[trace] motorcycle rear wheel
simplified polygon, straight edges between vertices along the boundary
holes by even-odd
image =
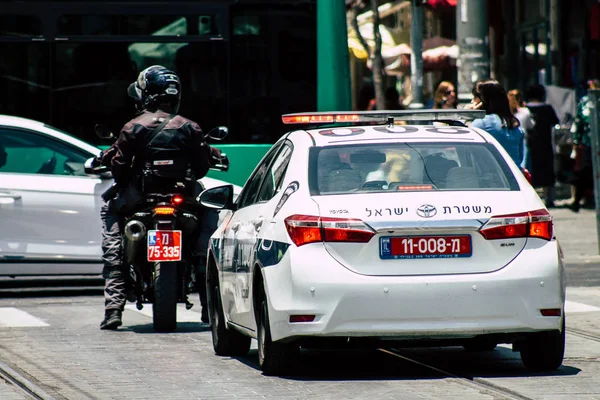
[[[176,329],[177,321],[178,276],[178,264],[173,262],[165,263],[154,263],[153,285],[154,291],[153,318],[153,327],[156,332],[171,332]]]

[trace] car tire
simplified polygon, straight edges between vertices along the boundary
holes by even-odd
[[[207,281],[207,285],[211,285],[207,289],[208,298],[207,300],[209,312],[209,321],[211,326],[213,347],[215,354],[219,356],[245,356],[249,351],[251,343],[251,338],[233,329],[227,328],[223,311],[220,293],[218,280],[214,273],[211,273],[210,279]]]
[[[475,352],[492,351],[497,347],[497,343],[491,340],[481,339],[473,339],[463,344],[464,349],[469,352]]]
[[[548,371],[555,370],[561,366],[564,358],[565,344],[565,322],[563,317],[562,332],[544,332],[533,335],[527,338],[521,345],[521,359],[524,365],[528,370],[535,371]]]
[[[295,355],[299,352],[299,348],[296,344],[289,343],[273,342],[271,338],[267,301],[264,297],[260,304],[258,323],[257,342],[258,340],[258,355],[259,363],[264,375],[271,376],[278,375],[282,375],[289,372]]]
[[[177,324],[177,309],[178,287],[178,266],[173,263],[154,263],[153,283],[154,291],[153,314],[153,326],[155,331],[163,333],[175,331]]]

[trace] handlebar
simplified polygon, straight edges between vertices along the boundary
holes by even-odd
[[[99,175],[110,171],[109,167],[103,166],[101,165],[99,160],[96,156],[91,158],[87,159],[85,163],[84,164],[84,171],[86,174],[95,175]]]
[[[209,169],[225,172],[227,172],[229,168],[229,160],[226,154],[225,153],[221,153],[221,157],[220,159],[213,157],[212,158],[212,159],[214,163],[212,167]]]

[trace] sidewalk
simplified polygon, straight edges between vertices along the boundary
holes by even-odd
[[[577,213],[565,208],[553,208],[549,210],[553,217],[555,225],[556,234],[564,254],[565,264],[597,264],[600,269],[600,258],[598,246],[598,237],[596,225],[596,213],[594,209],[582,209]]]

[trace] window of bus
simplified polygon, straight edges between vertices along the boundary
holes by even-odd
[[[25,15],[18,15],[2,14],[0,17],[0,36],[9,36],[13,37],[18,36],[38,36],[42,35],[42,25],[40,19],[35,16]]]
[[[292,6],[279,4],[260,5],[236,4],[231,7],[231,109],[231,115],[235,115],[230,124],[231,132],[236,135],[235,139],[242,143],[273,143],[285,129],[280,123],[281,114],[316,109],[316,12],[314,4]]]
[[[0,38],[0,87],[4,94],[0,99],[0,114],[13,115],[47,122],[49,115],[50,84],[49,79],[49,45],[45,43],[27,42],[3,42]]]
[[[42,25],[38,17],[26,15],[13,15],[5,14],[0,16],[0,88],[5,95],[0,97],[0,114],[14,115],[38,120],[46,121],[49,115],[49,48],[48,44],[32,41],[42,34]],[[9,39],[4,41],[3,37]]]
[[[57,26],[57,34],[70,37],[77,36],[187,36],[221,36],[220,28],[216,15],[209,14],[203,15],[92,15],[67,14],[60,17]]]
[[[216,15],[189,15],[184,17],[172,15],[64,15],[58,20],[58,34],[73,38],[80,38],[77,42],[60,42],[56,44],[55,63],[53,78],[53,103],[62,105],[53,109],[54,125],[93,143],[100,142],[92,132],[94,124],[102,122],[109,125],[116,132],[135,115],[134,103],[126,94],[127,86],[136,79],[140,71],[152,65],[162,65],[178,73],[182,83],[182,99],[179,113],[195,121],[206,129],[219,125],[227,125],[228,119],[227,104],[227,49],[223,41],[198,39],[206,35],[210,39],[219,38],[221,30]],[[84,40],[92,36],[94,40]]]
[[[135,115],[134,105],[126,91],[129,84],[137,79],[139,72],[152,65],[162,65],[178,73],[182,83],[182,99],[179,112],[186,117],[196,121],[205,129],[228,124],[227,103],[227,51],[221,42],[204,42],[198,43],[176,42],[118,42],[56,43],[55,66],[53,70],[53,125],[92,143],[100,144],[99,139],[92,133],[95,123],[106,123],[116,132]]]

